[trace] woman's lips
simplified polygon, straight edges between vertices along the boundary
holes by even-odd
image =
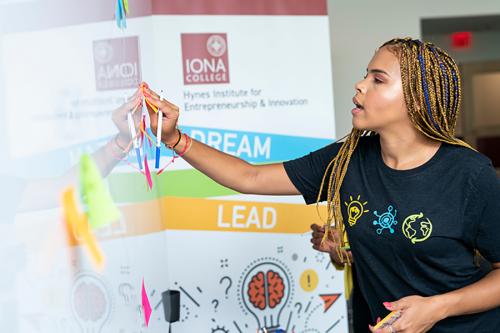
[[[362,112],[364,110],[358,107],[354,107],[356,108],[353,108],[351,112],[353,116],[358,114]]]
[[[355,106],[355,107],[351,112],[353,116],[358,114],[363,111],[363,107],[361,103],[360,103],[356,97],[355,95],[352,99],[352,101]]]

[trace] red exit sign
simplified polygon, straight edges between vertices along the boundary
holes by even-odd
[[[451,38],[453,48],[462,49],[470,48],[472,43],[472,32],[466,31],[461,31],[463,32],[458,32],[452,33]]]

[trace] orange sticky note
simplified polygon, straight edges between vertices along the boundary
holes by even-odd
[[[73,230],[76,234],[78,238],[82,239],[85,246],[89,252],[92,261],[97,268],[101,269],[103,268],[105,259],[89,224],[86,215],[79,212],[77,206],[74,193],[76,191],[71,187],[64,191],[63,196],[63,202],[64,216],[69,230]]]

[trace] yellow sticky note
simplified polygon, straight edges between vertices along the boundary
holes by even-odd
[[[80,180],[82,199],[86,209],[88,221],[93,228],[100,228],[106,226],[118,220],[121,217],[119,211],[115,205],[108,190],[105,186],[99,171],[93,159],[87,154],[83,154],[80,161]]]
[[[102,269],[105,260],[103,254],[91,229],[88,223],[87,218],[84,214],[79,213],[76,202],[73,188],[69,188],[63,192],[63,202],[64,216],[69,230],[73,230],[77,237],[82,239],[85,246],[89,252],[93,262],[97,268]]]

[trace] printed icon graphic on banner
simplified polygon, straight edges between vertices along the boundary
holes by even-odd
[[[220,327],[218,326],[210,331],[213,333],[229,333],[229,329],[228,331],[225,327]]]
[[[136,35],[131,37],[100,40],[93,41],[93,51],[95,72],[96,86],[96,91],[114,90],[132,88],[137,87],[141,81],[141,70],[139,52],[139,40]]]
[[[272,309],[279,305],[283,299],[284,293],[284,286],[283,279],[278,272],[269,269],[267,272],[261,271],[257,272],[251,279],[249,285],[248,294],[251,304],[262,311],[268,307]]]
[[[73,313],[82,330],[82,331],[99,333],[109,318],[111,307],[111,299],[109,295],[109,292],[102,281],[95,275],[88,273],[81,273],[75,280],[72,288],[71,297],[71,304]]]
[[[227,35],[224,33],[204,33],[200,34],[194,33],[182,33],[181,37],[184,80],[184,85],[205,84],[210,84],[229,83],[229,71],[228,50]]]
[[[208,38],[208,39],[206,44],[208,53],[214,57],[221,57],[226,51],[227,46],[226,41],[222,36],[218,35],[213,35]]]
[[[311,269],[307,269],[309,270],[306,270],[301,274],[299,282],[302,289],[307,292],[311,292],[315,290],[317,287],[319,283],[319,278],[318,274],[315,270]]]
[[[319,295],[320,297],[324,302],[324,312],[326,313],[335,303],[339,298],[341,295],[340,293],[336,293],[334,294],[323,294]]]
[[[259,329],[264,328],[271,329],[280,327],[280,317],[283,310],[287,305],[292,297],[290,275],[281,263],[271,261],[272,257],[264,261],[259,263],[255,262],[248,267],[243,274],[239,287],[240,288],[239,295],[244,307],[244,311],[253,315],[256,320]]]

